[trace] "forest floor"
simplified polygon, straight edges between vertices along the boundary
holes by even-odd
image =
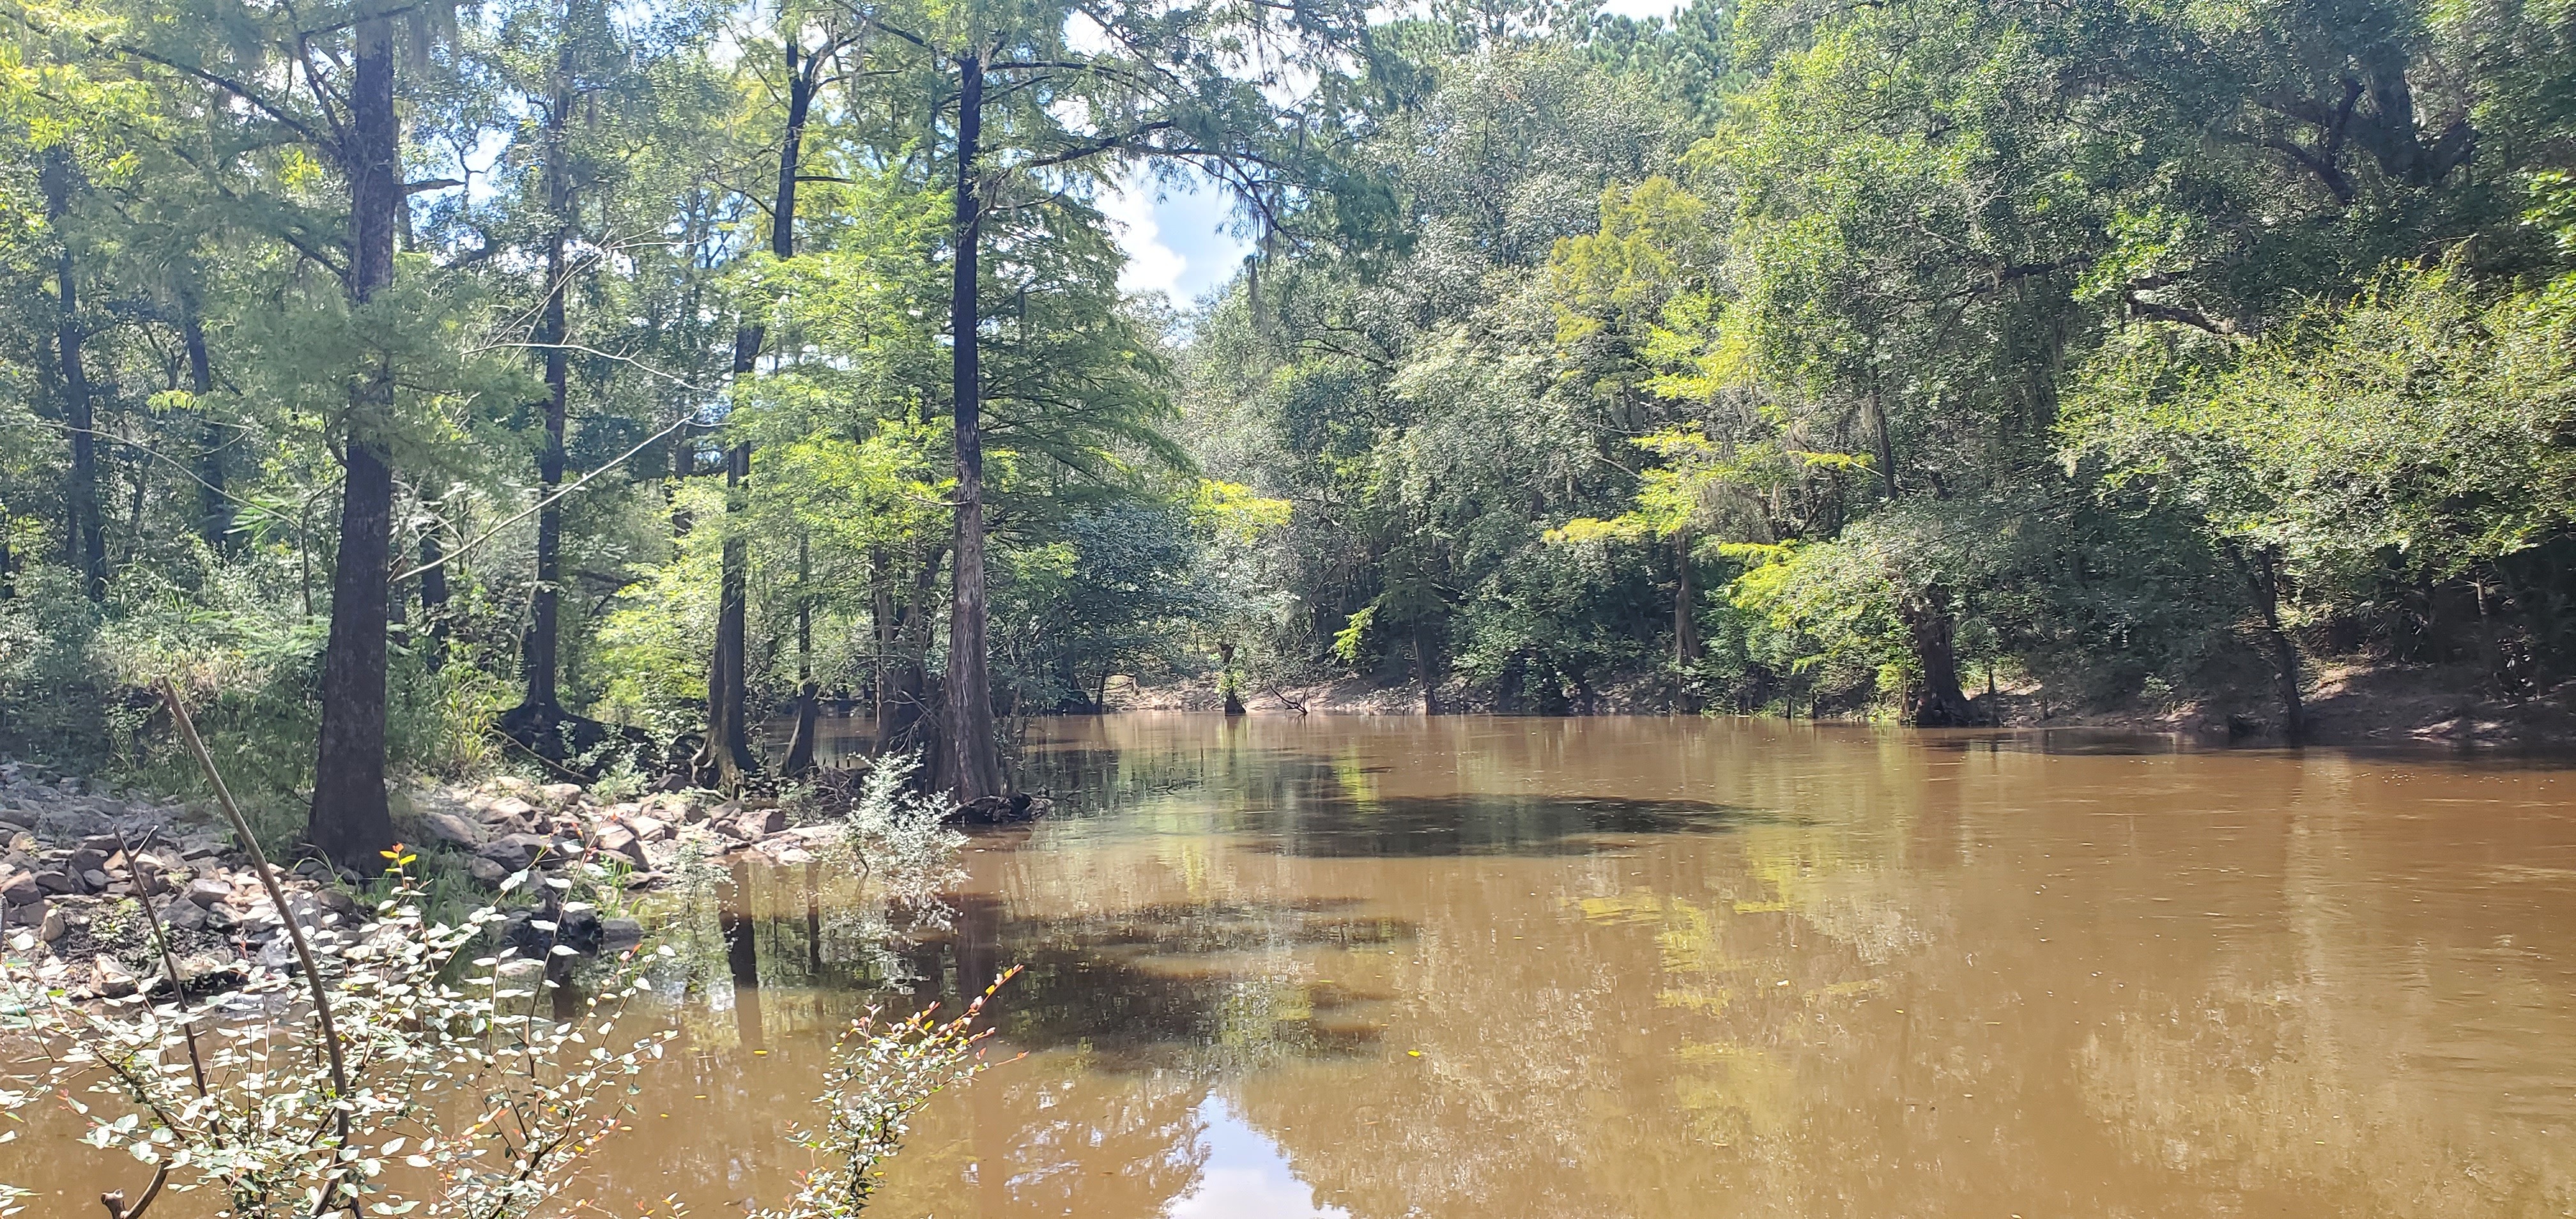
[[[2565,682],[2536,696],[2517,698],[2497,694],[2481,669],[2471,666],[2329,663],[2311,668],[2306,705],[2310,743],[2330,745],[2434,745],[2543,749],[2576,748],[2576,681]],[[2006,728],[2092,728],[2180,734],[2198,739],[2255,743],[2278,734],[2278,710],[2261,697],[2184,700],[2079,709],[2051,705],[2037,692],[2009,692],[1974,700]],[[1345,678],[1330,683],[1248,691],[1242,699],[1252,714],[1293,713],[1299,705],[1312,714],[1412,715],[1423,713],[1420,685]],[[1107,687],[1111,711],[1216,711],[1222,705],[1212,675],[1143,684],[1121,675]],[[1606,682],[1599,710],[1612,714],[1664,714],[1660,693],[1641,682]]]

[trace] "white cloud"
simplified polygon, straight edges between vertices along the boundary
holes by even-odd
[[[1119,246],[1129,255],[1119,278],[1120,289],[1130,293],[1160,292],[1177,296],[1181,279],[1189,264],[1187,259],[1164,242],[1150,181],[1141,183],[1130,179],[1104,188],[1097,203],[1116,228]]]
[[[1213,183],[1193,173],[1178,187],[1160,190],[1152,175],[1139,169],[1104,187],[1097,203],[1114,225],[1118,243],[1131,259],[1120,277],[1121,289],[1136,293],[1163,292],[1183,307],[1228,282],[1239,270],[1251,246],[1227,230],[1231,206],[1226,195]]]

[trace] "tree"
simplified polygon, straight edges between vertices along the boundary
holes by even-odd
[[[952,364],[949,391],[957,479],[943,756],[938,782],[965,802],[1001,793],[989,668],[982,265],[990,218],[1064,192],[1089,193],[1114,167],[1190,165],[1216,176],[1259,218],[1280,210],[1304,167],[1294,155],[1298,138],[1329,121],[1330,81],[1297,111],[1275,103],[1263,90],[1287,87],[1285,64],[1266,56],[1281,45],[1326,48],[1355,42],[1366,24],[1357,7],[1342,5],[1281,10],[1203,3],[1156,7],[1059,3],[1028,7],[973,6],[884,12],[873,19],[892,69],[929,82],[954,115],[945,143],[953,184],[949,306]],[[1311,69],[1326,61],[1312,54],[1299,65]]]

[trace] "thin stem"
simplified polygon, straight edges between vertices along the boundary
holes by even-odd
[[[208,779],[222,811],[254,865],[256,873],[280,915],[281,922],[303,968],[315,1009],[333,1082],[335,1102],[351,1092],[327,990],[311,950],[279,880],[243,816],[188,713],[174,683],[164,679],[160,690],[185,743]],[[348,1142],[349,1122],[347,1110],[335,1107],[336,1124],[342,1147]],[[339,1192],[336,1184],[326,1195],[326,1210],[329,1195]]]

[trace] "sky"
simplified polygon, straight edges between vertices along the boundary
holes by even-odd
[[[1226,230],[1231,205],[1221,192],[1201,179],[1192,190],[1159,189],[1148,175],[1137,171],[1100,200],[1104,211],[1120,228],[1119,242],[1130,258],[1121,278],[1121,288],[1133,293],[1165,293],[1175,307],[1185,308],[1233,278],[1250,246]],[[1668,15],[1680,6],[1679,0],[1606,0],[1603,11],[1637,18]]]

